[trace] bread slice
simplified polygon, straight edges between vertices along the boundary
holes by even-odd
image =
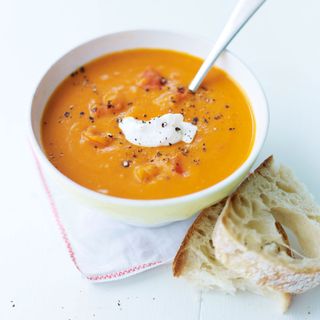
[[[215,250],[213,246],[211,236],[217,220],[227,200],[223,200],[217,204],[202,211],[189,229],[173,262],[173,273],[175,277],[183,277],[199,287],[206,290],[213,289],[218,289],[230,293],[234,293],[238,290],[248,290],[252,292],[271,297],[280,302],[282,311],[286,311],[290,304],[291,300],[291,295],[273,290],[264,286],[256,286],[251,280],[240,277],[230,269],[228,269],[215,258]]]
[[[280,292],[300,293],[312,288],[320,283],[320,209],[306,189],[294,176],[291,171],[283,166],[276,166],[271,156],[250,176],[246,179],[231,197],[229,197],[223,210],[217,221],[212,238],[217,259],[227,268],[233,270],[240,277],[252,279],[255,285],[271,287]],[[293,255],[288,254],[288,245],[283,237],[279,233],[279,223],[290,230],[296,238],[301,249],[301,253],[292,249]]]

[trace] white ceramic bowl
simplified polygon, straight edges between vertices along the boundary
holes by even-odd
[[[40,133],[41,119],[44,108],[48,99],[59,83],[75,69],[91,60],[108,53],[135,48],[160,48],[171,49],[188,53],[205,59],[213,43],[200,38],[166,31],[142,30],[136,30],[111,34],[98,38],[81,45],[69,52],[57,61],[47,72],[41,80],[35,92],[31,105],[30,116],[31,141],[35,152],[42,166],[49,173],[49,178],[55,179],[65,188],[60,192],[67,192],[90,205],[101,208],[105,213],[130,224],[148,226],[154,226],[188,218],[205,207],[217,202],[229,194],[245,178],[262,148],[267,132],[269,119],[266,98],[260,85],[248,68],[236,57],[228,51],[224,52],[215,64],[225,71],[239,83],[249,99],[251,103],[256,123],[256,135],[252,150],[248,158],[240,167],[224,180],[206,189],[184,196],[160,200],[133,200],[104,195],[86,188],[74,182],[57,170],[45,156],[41,142]]]

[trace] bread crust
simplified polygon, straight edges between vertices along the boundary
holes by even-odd
[[[212,209],[212,207],[210,207],[201,211],[201,212],[190,227],[187,232],[174,259],[172,267],[173,275],[176,277],[180,277],[183,273],[186,266],[186,262],[188,253],[187,250],[191,240],[194,235],[197,228],[202,224],[203,220],[208,218],[209,215],[210,217],[210,212]],[[216,207],[216,210],[222,211],[223,208],[226,201],[226,199],[223,199],[217,204],[213,206]]]

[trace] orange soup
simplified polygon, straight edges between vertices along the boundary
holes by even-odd
[[[255,131],[255,125],[250,103],[238,85],[223,71],[217,68],[212,69],[198,91],[193,94],[186,89],[202,62],[200,58],[174,51],[155,49],[137,49],[110,54],[92,61],[76,70],[59,85],[50,98],[44,112],[42,122],[42,142],[48,158],[56,168],[69,178],[83,186],[103,194],[132,199],[161,199],[186,195],[209,187],[224,179],[237,169],[247,159],[252,147]],[[185,121],[197,126],[197,131],[192,143],[179,142],[167,146],[147,147],[136,145],[129,142],[119,127],[119,123],[126,117],[133,117],[147,122],[151,119],[169,113],[182,114]]]

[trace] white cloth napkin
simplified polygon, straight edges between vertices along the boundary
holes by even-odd
[[[187,230],[193,221],[194,217],[185,221],[177,222],[159,228],[146,228],[130,226],[111,219],[98,209],[86,206],[77,202],[57,186],[55,182],[47,179],[37,159],[36,160],[38,169],[51,206],[52,211],[70,256],[76,267],[88,280],[98,282],[118,280],[172,261]]]

